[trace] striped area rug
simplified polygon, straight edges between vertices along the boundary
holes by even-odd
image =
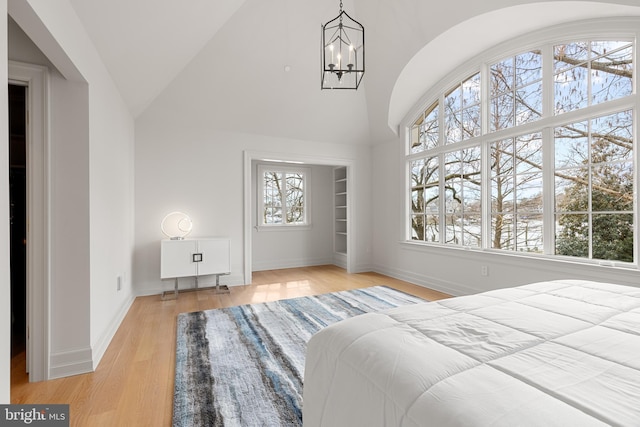
[[[424,300],[384,286],[376,286],[368,288],[271,302],[180,314],[177,321],[177,346],[173,422],[173,426],[302,426],[302,383],[307,342],[313,334],[322,328],[343,319],[364,313],[420,302]]]

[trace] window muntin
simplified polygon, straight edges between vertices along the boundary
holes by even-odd
[[[636,115],[633,81],[633,43],[629,41],[595,40],[543,45],[492,63],[480,68],[487,71],[485,90],[482,84],[482,73],[476,73],[461,83],[448,87],[411,126],[407,159],[411,176],[411,207],[408,236],[411,240],[452,245],[627,262],[634,262],[634,177],[635,163],[633,122]],[[462,170],[470,165],[464,153],[469,149],[477,150],[476,180]],[[620,112],[610,113],[611,108],[601,108],[602,104],[614,100],[625,107]],[[558,114],[572,111],[572,122],[558,126]],[[487,111],[486,124],[482,120],[481,111]],[[526,131],[518,135],[518,127],[525,125]],[[482,193],[486,193],[487,205],[482,205]],[[500,131],[499,139],[491,136]],[[546,94],[553,98],[545,102]],[[440,118],[440,106],[445,114]]]
[[[445,113],[444,118],[444,143],[449,144],[462,141],[480,135],[481,125],[480,87],[480,73],[476,73],[449,91],[444,98]]]
[[[445,174],[444,178],[445,210],[445,243],[450,243],[473,247],[481,247],[482,236],[481,217],[481,152],[479,147],[472,147],[457,151],[444,153]]]
[[[413,154],[437,147],[439,138],[439,107],[438,103],[434,103],[431,107],[427,109],[422,117],[416,121],[411,130],[411,141],[410,152]]]
[[[633,157],[633,118],[632,109],[571,124],[556,128],[554,133],[555,163],[555,253],[559,255],[629,262],[633,261],[634,166]]]
[[[294,169],[263,165],[259,165],[259,182],[259,224],[263,226],[280,226],[303,225],[308,225],[307,202],[307,191],[308,171],[304,169]]]
[[[542,116],[542,55],[540,50],[535,50],[514,56],[493,64],[490,68],[490,131],[494,131],[509,128],[537,120]]]
[[[554,94],[555,114],[559,114],[631,95],[633,90],[632,80],[633,74],[633,44],[625,41],[587,41],[556,45],[553,49],[554,65]]]
[[[500,249],[533,252],[541,252],[543,247],[542,212],[542,193],[543,189],[542,162],[542,139],[540,133],[533,133],[491,143],[491,234],[492,238],[491,247],[495,249]]]
[[[439,225],[439,197],[440,193],[439,182],[440,171],[439,170],[439,157],[432,157],[419,159],[410,163],[411,187],[411,231],[411,238],[414,240],[422,240],[430,242],[440,242]]]
[[[481,151],[479,147],[470,147],[465,149],[447,152],[437,156],[418,159],[410,163],[411,187],[411,239],[456,244],[480,248],[482,235],[481,222]],[[444,214],[440,215],[441,210]]]

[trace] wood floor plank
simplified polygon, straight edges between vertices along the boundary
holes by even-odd
[[[175,364],[176,318],[179,313],[263,302],[382,285],[386,285],[429,300],[435,300],[450,297],[445,294],[406,282],[374,273],[348,274],[343,269],[333,266],[318,266],[301,268],[254,272],[252,285],[232,287],[230,294],[216,294],[210,290],[181,293],[177,300],[163,300],[158,296],[137,297],[114,337],[95,372],[71,377],[29,384],[25,368],[24,353],[12,358],[11,403],[70,403],[71,426],[171,426]]]

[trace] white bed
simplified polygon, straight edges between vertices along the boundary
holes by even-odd
[[[320,331],[309,342],[304,376],[303,419],[305,427],[481,426],[640,426],[640,288],[575,280],[561,280],[533,284],[474,295],[402,307],[379,313],[369,313],[339,322]]]

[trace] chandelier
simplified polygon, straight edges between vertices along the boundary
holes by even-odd
[[[322,66],[321,89],[357,89],[365,72],[364,52],[364,28],[361,24],[350,17],[343,9],[343,4],[340,0],[340,12],[338,16],[322,26]]]

